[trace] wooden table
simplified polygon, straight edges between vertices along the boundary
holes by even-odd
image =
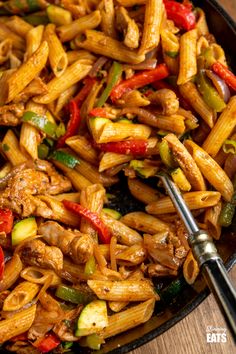
[[[216,327],[227,328],[224,320],[212,295],[210,295],[200,306],[176,325],[157,338],[145,345],[129,353],[132,354],[201,354],[232,354],[236,352],[236,347],[228,330],[227,331],[227,343],[207,343],[206,335],[208,326]],[[236,21],[236,0],[218,0],[225,8]],[[236,265],[230,272],[231,278],[236,287]]]

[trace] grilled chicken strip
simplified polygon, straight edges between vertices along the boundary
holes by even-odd
[[[36,239],[24,243],[20,251],[22,261],[29,265],[38,266],[44,268],[49,268],[58,271],[62,270],[63,266],[63,254],[59,248],[52,246],[48,246],[41,241]]]
[[[53,195],[70,190],[71,188],[71,182],[65,177],[59,174],[51,164],[46,161],[36,160],[35,162],[31,161],[14,168],[4,179],[0,180],[0,188],[5,188],[0,193],[0,208],[9,208],[14,212],[24,217],[31,215],[36,215],[46,217],[51,217],[51,210],[41,201],[33,196],[45,194],[49,194]]]
[[[93,238],[87,234],[83,234],[78,231],[73,231],[67,230],[60,225],[56,222],[52,221],[48,221],[40,225],[39,230],[39,234],[41,234],[47,243],[53,246],[57,246],[63,253],[63,254],[71,256],[75,263],[79,264],[84,263],[92,256],[94,243]]]

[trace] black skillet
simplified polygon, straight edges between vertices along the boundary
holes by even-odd
[[[166,297],[165,300],[157,304],[154,315],[148,322],[131,330],[116,336],[107,341],[100,351],[94,351],[93,353],[101,354],[105,353],[120,354],[126,353],[150,341],[163,333],[185,317],[199,305],[210,293],[202,276],[199,277],[192,287],[184,282],[183,278],[178,279],[181,291],[180,293],[173,297]],[[194,5],[200,7],[205,11],[210,31],[216,37],[217,41],[225,50],[231,67],[236,73],[236,24],[215,0],[193,0]],[[221,239],[216,242],[217,250],[224,262],[226,269],[229,271],[236,262],[236,220],[231,230],[224,230]],[[127,212],[141,210],[144,206],[136,202],[128,195],[127,186],[123,184],[122,188],[123,192],[118,201],[121,210]],[[75,354],[92,352],[78,346],[74,346],[70,354],[77,353]],[[163,293],[168,286],[162,280],[156,283],[157,292],[164,289]],[[10,353],[3,349],[0,349],[0,354]]]

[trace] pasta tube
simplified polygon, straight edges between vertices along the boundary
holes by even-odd
[[[183,34],[180,39],[180,54],[179,69],[179,73],[178,77],[177,84],[180,85],[184,84],[192,79],[193,76],[197,74],[197,61],[196,57],[197,43],[197,31],[198,30],[194,29]]]
[[[190,192],[183,194],[183,197],[185,201],[190,209],[190,210],[194,210],[198,209],[205,208],[216,205],[219,201],[222,195],[218,192],[212,191],[199,191],[197,192]],[[156,202],[152,202],[146,206],[146,212],[151,214],[158,215],[170,213],[174,213],[176,210],[170,198],[168,197],[163,197]]]
[[[153,313],[155,304],[155,298],[146,301],[138,305],[132,307],[127,310],[118,313],[108,317],[108,325],[102,333],[102,337],[105,338],[111,337],[120,333],[128,330],[140,324],[147,322],[151,317]]]
[[[58,77],[62,76],[67,67],[68,63],[68,59],[63,47],[55,32],[55,25],[53,24],[48,24],[44,32],[44,38],[47,42],[49,47],[49,60],[52,70],[56,77]]]
[[[23,281],[25,282],[22,282],[14,288],[4,301],[3,306],[3,311],[14,311],[18,310],[31,301],[32,301],[37,294],[40,288],[39,285],[32,283],[28,281]]]
[[[224,142],[231,134],[233,131],[236,125],[236,116],[235,112],[236,108],[236,96],[233,96],[230,100],[223,112],[221,114],[216,123],[204,142],[202,146],[202,147],[207,153],[213,157],[215,157],[217,153],[218,153]]]
[[[3,141],[2,142],[2,146],[6,146],[8,148],[6,149],[5,149],[4,153],[7,157],[10,162],[11,162],[13,166],[15,166],[24,162],[28,159],[27,155],[22,152],[21,152],[17,138],[13,132],[13,131],[9,129],[4,137]]]
[[[169,225],[162,221],[158,219],[143,212],[134,212],[127,214],[120,219],[124,224],[130,227],[146,233],[155,234],[162,231],[166,231],[169,230]]]
[[[191,185],[194,190],[206,190],[206,188],[204,180],[200,170],[196,163],[185,147],[174,134],[169,134],[164,137],[164,138],[168,143],[173,153],[181,168],[184,172],[188,181],[189,181]]]
[[[27,32],[26,37],[26,48],[25,59],[26,59],[30,58],[33,53],[38,49],[41,43],[43,35],[44,27],[43,25],[39,25],[39,26],[33,28],[29,31]]]
[[[99,299],[107,300],[112,301],[143,301],[147,300],[151,298],[159,299],[159,296],[155,293],[150,281],[142,280],[141,281],[137,280],[129,280],[117,281],[111,282],[113,281],[93,280],[88,280],[88,285],[95,293]]]
[[[20,258],[18,254],[14,254],[12,258],[6,263],[2,280],[0,282],[0,292],[6,290],[12,286],[15,283],[19,276],[21,271],[22,271],[23,265]]]
[[[85,36],[86,36],[85,40],[81,40],[78,36],[75,40],[76,46],[86,49],[96,54],[103,55],[108,57],[119,61],[128,63],[135,64],[139,63],[145,60],[145,54],[140,54],[133,50],[127,49],[127,47],[120,42],[112,38],[107,36],[101,32],[93,30],[85,30]]]
[[[194,83],[190,82],[188,82],[184,84],[179,86],[179,89],[181,94],[191,105],[194,109],[202,118],[207,124],[210,128],[213,128],[214,122],[214,112],[204,101],[197,89]]]
[[[184,144],[193,157],[194,160],[197,164],[199,168],[204,176],[216,190],[220,192],[226,201],[230,201],[232,197],[234,190],[233,185],[226,173],[224,171],[215,161],[211,156],[191,140],[187,140]]]
[[[61,42],[64,42],[69,41],[76,37],[78,34],[83,32],[86,30],[95,28],[100,24],[101,20],[101,16],[100,11],[96,10],[88,15],[82,17],[76,20],[69,24],[58,27],[57,30]]]
[[[23,333],[27,331],[31,326],[35,318],[36,310],[36,305],[32,305],[32,306],[17,313],[10,318],[5,320],[0,321],[0,343],[2,343],[8,340],[13,337]]]
[[[139,54],[145,54],[149,51],[156,47],[158,45],[160,37],[160,29],[162,20],[163,12],[163,1],[161,0],[148,0],[146,1],[145,12],[144,25],[142,38],[141,43],[141,45],[139,49]]]
[[[42,95],[34,97],[33,100],[37,103],[47,104],[52,102],[57,98],[61,95],[60,94],[76,83],[82,79],[87,75],[91,68],[91,65],[87,65],[83,64],[82,65],[80,61],[76,61],[70,66],[65,70],[63,75],[59,77],[55,77],[47,84],[48,92],[46,95]]]
[[[8,95],[7,102],[11,101],[30,83],[44,67],[46,63],[49,51],[47,42],[45,40],[40,46],[26,62],[22,64],[20,68],[12,74],[8,81]]]

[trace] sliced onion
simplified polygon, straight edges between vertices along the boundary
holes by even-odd
[[[218,92],[220,96],[224,101],[226,103],[229,101],[230,97],[230,91],[227,85],[223,79],[222,79],[211,70],[205,70],[205,72],[208,78],[211,79],[212,82]]]
[[[122,108],[121,115],[131,113],[131,114],[135,114],[137,115],[141,118],[153,119],[156,120],[156,116],[150,112],[142,108],[136,107],[127,107],[123,109]]]
[[[109,59],[103,56],[102,56],[98,58],[92,67],[89,73],[88,72],[88,76],[90,76],[92,78],[96,77],[96,76],[98,72],[102,67],[108,60]]]
[[[156,68],[157,60],[158,59],[147,59],[142,62],[138,64],[128,65],[123,65],[123,69],[126,70],[126,69],[141,70],[151,70]]]

